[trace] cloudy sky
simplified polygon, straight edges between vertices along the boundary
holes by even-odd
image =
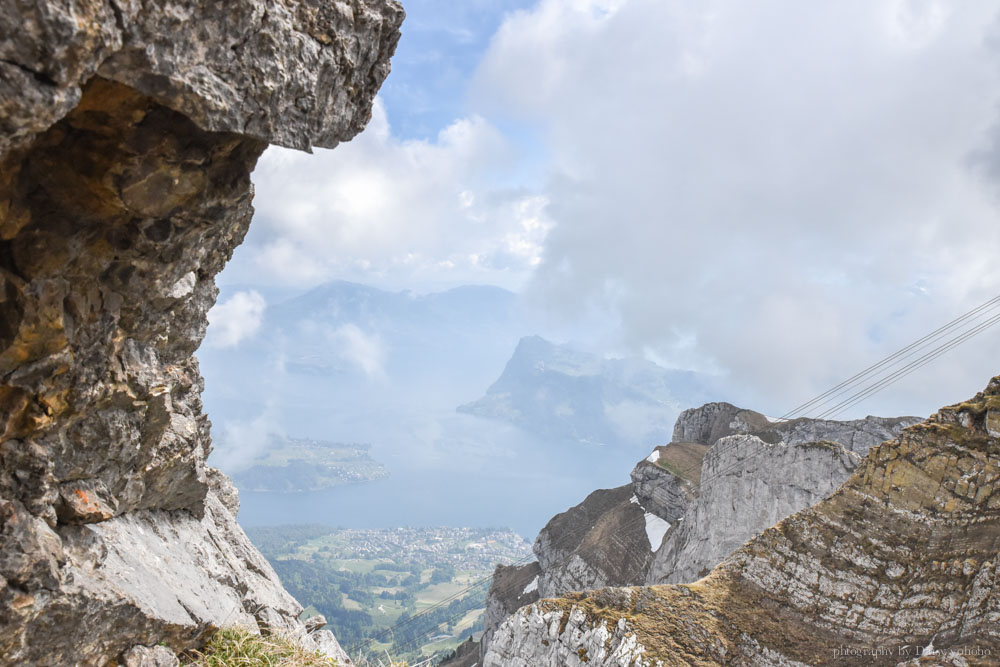
[[[348,145],[311,155],[270,148],[255,171],[257,215],[248,238],[219,282],[304,288],[337,278],[423,292],[469,283],[496,284],[517,291],[555,327],[604,323],[593,342],[608,354],[640,354],[669,366],[709,370],[729,378],[735,400],[779,414],[1000,292],[1000,1],[844,0],[834,3],[648,0],[408,0],[402,41],[368,129]],[[1000,370],[1000,327],[963,346],[855,411],[923,413],[975,391]],[[213,327],[226,333],[226,320],[258,315],[266,305],[257,293],[214,317]]]

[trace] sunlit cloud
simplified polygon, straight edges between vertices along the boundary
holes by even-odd
[[[209,346],[221,348],[235,347],[241,342],[257,333],[262,323],[266,305],[264,297],[256,291],[249,290],[236,293],[227,300],[214,306],[208,313],[210,327],[206,342]]]

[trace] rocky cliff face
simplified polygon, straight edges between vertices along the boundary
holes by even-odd
[[[539,577],[542,569],[536,561],[520,566],[510,566],[498,565],[492,579],[483,620],[484,632],[480,642],[484,645],[488,644],[496,628],[516,610],[539,600]],[[458,664],[464,656],[472,654],[478,655],[479,651],[477,646],[475,651],[457,652]]]
[[[658,665],[763,664],[770,665],[835,664],[905,665],[910,664],[989,665],[1000,655],[1000,592],[997,587],[997,548],[1000,543],[1000,430],[1000,376],[972,400],[940,410],[928,420],[905,429],[898,437],[871,450],[845,484],[827,499],[780,522],[736,551],[704,578],[693,584],[603,590],[542,601],[518,612],[498,628],[485,658],[485,665],[525,665],[559,650],[567,665]]]
[[[556,596],[571,590],[585,590],[611,585],[626,585],[647,571],[652,557],[653,540],[658,542],[661,534],[651,536],[647,533],[646,512],[635,500],[631,484],[609,490],[597,490],[578,505],[550,520],[537,537],[533,549],[541,569],[538,585],[541,598]]]
[[[673,442],[694,442],[713,445],[721,438],[732,435],[754,435],[769,443],[783,442],[792,445],[802,443],[827,441],[836,443],[850,451],[863,455],[871,448],[897,436],[902,429],[921,421],[915,417],[895,417],[891,418],[871,416],[861,419],[844,421],[804,418],[781,420],[769,418],[762,414],[725,403],[710,403],[701,407],[684,411],[677,420],[673,435]]]
[[[488,592],[484,628],[479,647],[480,658],[490,644],[499,625],[515,611],[542,598],[555,597],[571,591],[635,584],[643,581],[652,561],[654,552],[670,525],[661,518],[643,508],[630,484],[614,489],[595,491],[581,503],[551,519],[537,537],[532,549],[539,561],[516,567],[498,567]],[[445,663],[448,667],[460,667],[463,663],[457,660]]]
[[[725,557],[751,538],[782,519],[827,497],[855,470],[860,460],[857,455],[832,442],[785,444],[769,444],[756,436],[734,435],[719,439],[703,462],[698,496],[656,552],[645,579],[647,584],[692,582],[704,576]]]
[[[919,422],[916,418],[870,418],[845,422],[809,420],[775,422],[759,413],[723,403],[712,403],[682,413],[674,428],[674,437],[683,439],[658,448],[633,468],[630,485],[593,493],[579,505],[552,519],[539,535],[533,547],[540,567],[539,593],[542,598],[558,597],[570,592],[617,586],[695,581],[706,574],[734,550],[778,521],[827,497],[851,475],[861,459],[850,448],[867,450],[875,438],[889,439],[899,434],[905,426]],[[493,640],[501,615],[488,617],[482,646],[483,656]],[[504,598],[505,589],[494,582],[487,601]],[[495,608],[514,609],[532,601],[507,600]],[[532,621],[536,630],[544,625],[540,616]]]
[[[239,623],[258,628],[281,628],[334,648],[332,636],[309,637],[295,619],[300,610],[235,524],[233,496],[222,477],[204,467],[211,440],[200,400],[202,385],[195,356],[216,291],[213,280],[244,236],[252,214],[250,172],[268,141],[305,149],[349,139],[367,123],[374,94],[387,74],[403,13],[393,0],[312,1],[242,0],[227,3],[113,0],[101,3],[46,2],[0,6],[0,38],[0,372],[0,656],[17,664],[106,664],[135,644],[166,643],[177,650],[194,646],[212,626]]]
[[[872,448],[896,437],[901,430],[920,421],[917,417],[868,417],[843,421],[802,417],[795,419],[773,419],[756,412],[725,403],[709,403],[700,407],[682,412],[674,428],[673,442],[696,442],[713,445],[721,438],[732,435],[754,435],[766,442],[793,445],[805,442],[834,442],[847,450],[863,456]]]
[[[640,505],[653,514],[672,524],[680,520],[693,500],[698,497],[702,463],[710,448],[707,444],[692,442],[674,442],[669,445],[655,448],[651,455],[637,464],[631,474],[631,486]]]

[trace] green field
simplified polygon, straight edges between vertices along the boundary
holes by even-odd
[[[396,658],[414,660],[429,657],[439,659],[480,630],[489,576],[498,562],[511,563],[530,555],[529,547],[520,536],[506,530],[451,528],[372,530],[341,530],[320,526],[285,526],[272,528],[251,528],[246,531],[272,564],[288,589],[306,607],[309,614],[323,613],[343,646],[356,657],[387,651]]]

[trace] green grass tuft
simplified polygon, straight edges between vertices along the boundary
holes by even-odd
[[[201,651],[192,651],[181,658],[182,667],[338,667],[339,663],[335,660],[317,652],[304,649],[293,640],[276,635],[262,636],[244,628],[235,627],[218,630]],[[408,667],[406,663],[389,661],[374,663],[365,660],[359,667]]]
[[[313,651],[308,651],[289,639],[278,636],[263,637],[243,628],[226,628],[216,632],[202,650],[193,652],[181,663],[186,667],[337,667],[337,661]]]

